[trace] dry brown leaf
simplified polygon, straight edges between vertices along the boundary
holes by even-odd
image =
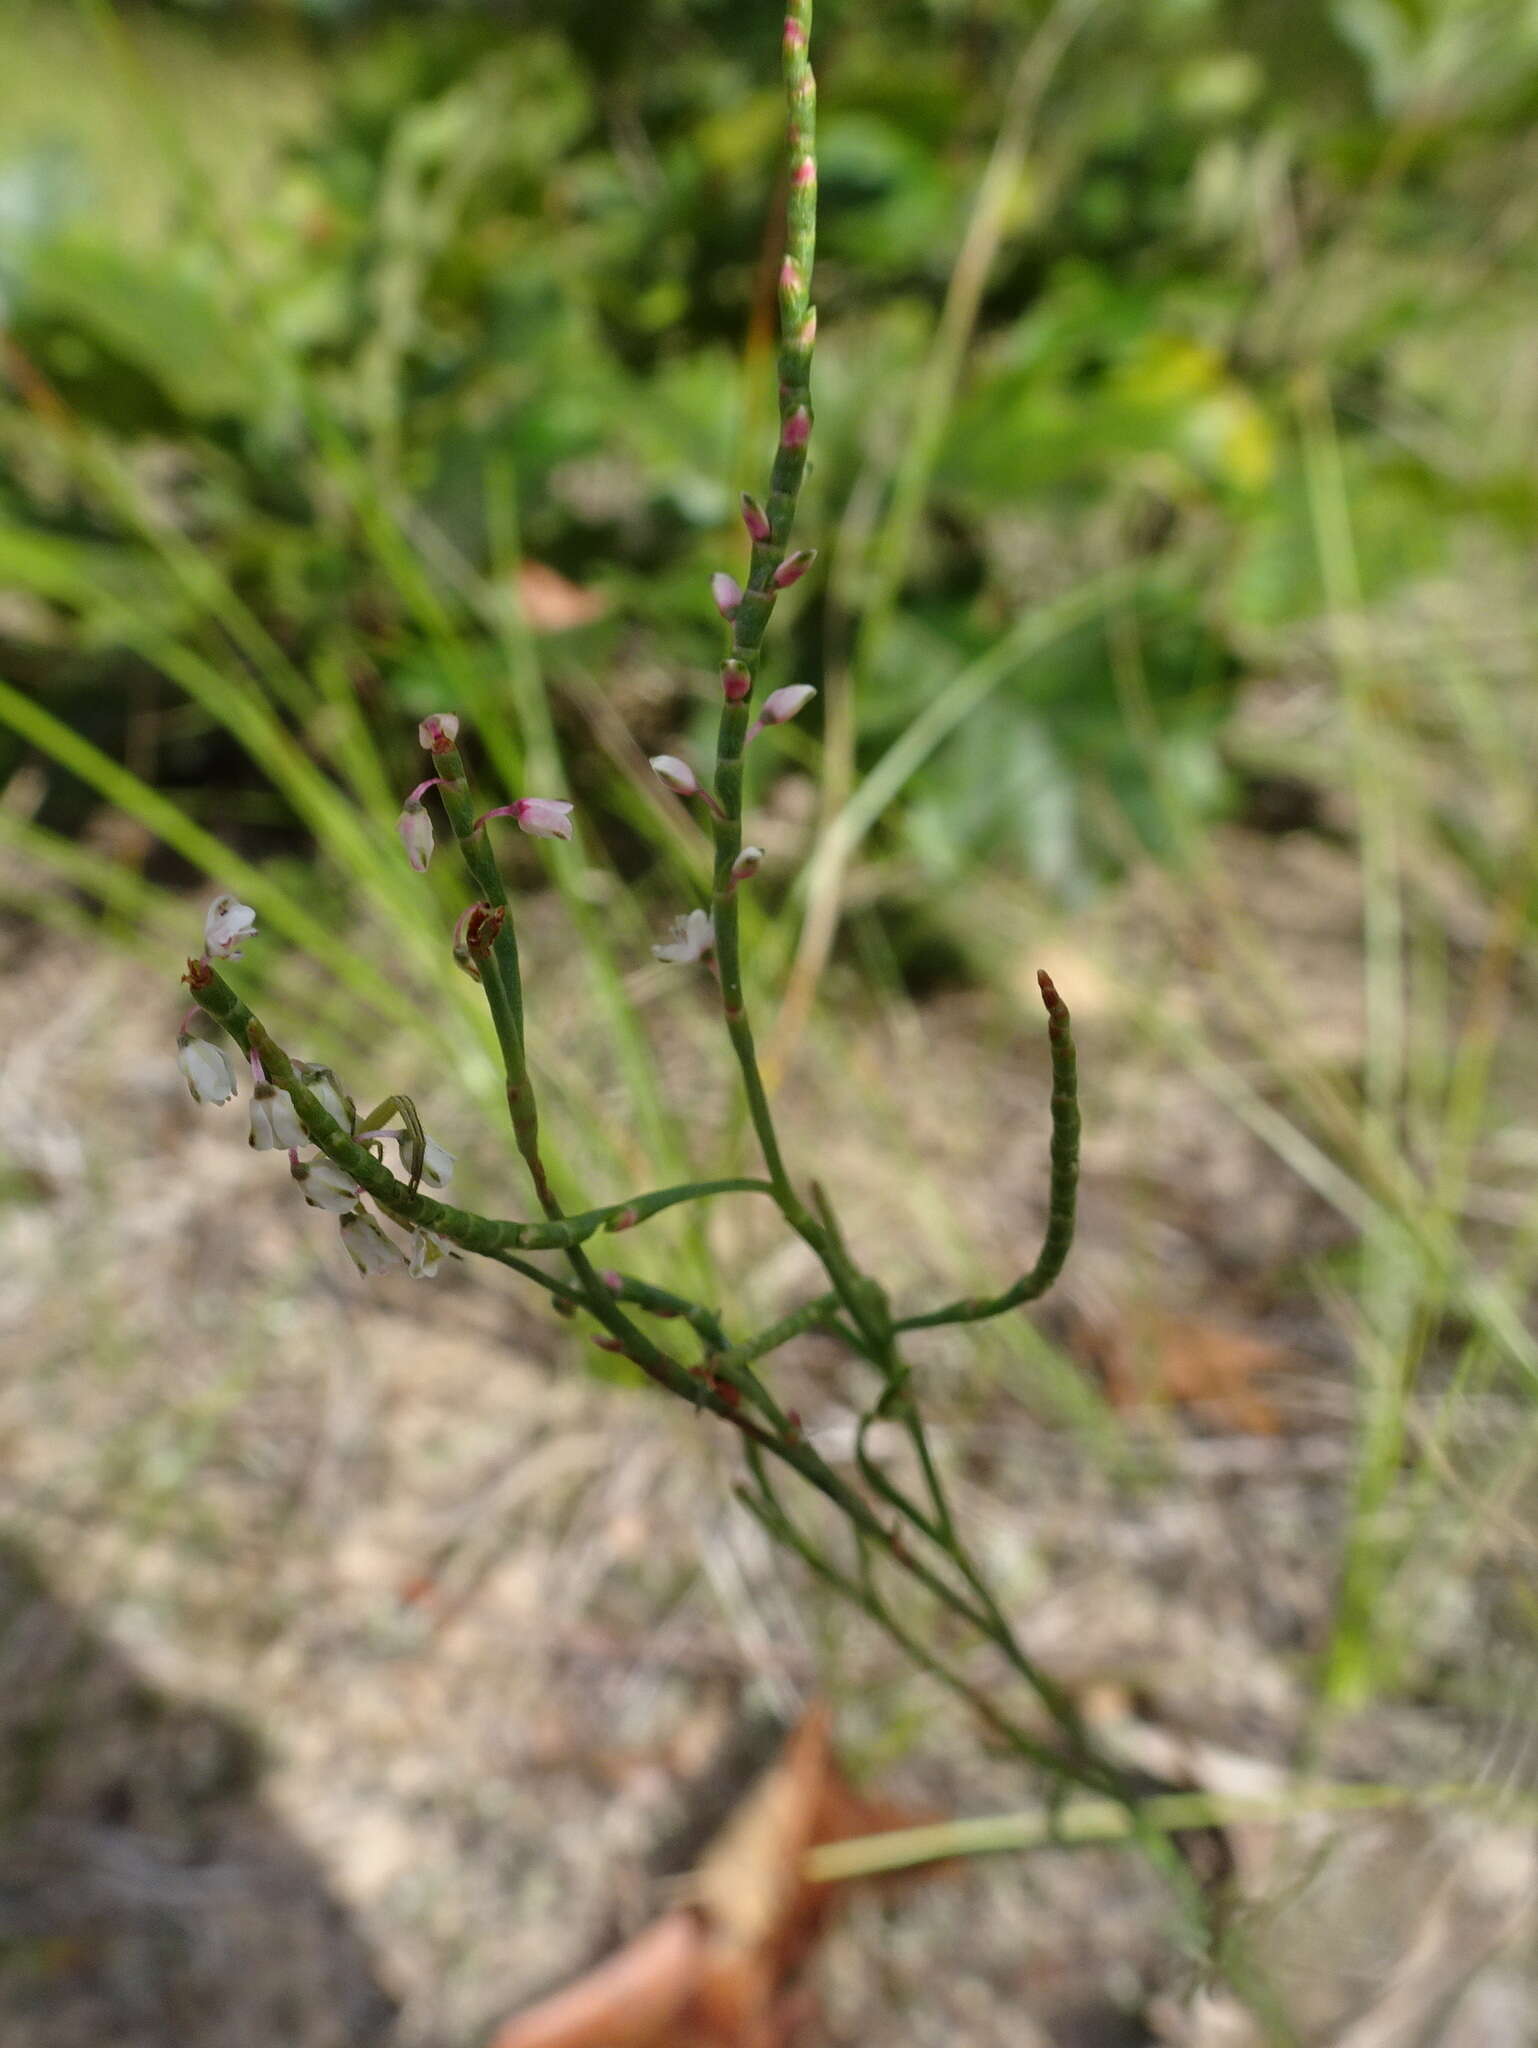
[[[1100,1372],[1112,1405],[1121,1409],[1166,1403],[1198,1410],[1223,1427],[1258,1435],[1275,1435],[1282,1427],[1277,1408],[1253,1383],[1257,1376],[1286,1369],[1296,1361],[1287,1349],[1235,1328],[1192,1315],[1145,1308],[1114,1321],[1080,1325],[1076,1347]]]
[[[672,2031],[697,1993],[704,1952],[703,1927],[697,1915],[685,1909],[667,1914],[581,1978],[499,2029],[490,2048],[662,2048],[680,2038]]]
[[[799,1974],[824,1929],[841,1886],[810,1883],[803,1874],[807,1851],[824,1843],[911,1824],[924,1817],[866,1799],[845,1781],[833,1754],[827,1710],[814,1707],[793,1731],[772,1767],[759,1778],[716,1837],[687,1889],[687,1901],[574,1984],[502,2028],[491,2048],[788,2048],[813,2008]]]
[[[525,624],[535,633],[555,633],[590,624],[608,612],[610,599],[602,592],[579,586],[549,565],[533,560],[523,560],[517,571],[517,598]]]

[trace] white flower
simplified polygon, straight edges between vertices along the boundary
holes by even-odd
[[[287,1095],[266,1081],[256,1084],[250,1106],[250,1127],[249,1144],[256,1150],[294,1150],[307,1146],[310,1141]]]
[[[178,1064],[195,1103],[221,1105],[230,1100],[237,1091],[236,1078],[230,1062],[221,1047],[204,1038],[182,1033],[178,1039]]]
[[[456,744],[460,723],[455,714],[433,714],[421,721],[418,730],[420,745],[427,750],[435,753],[449,751]]]
[[[718,572],[711,577],[712,598],[722,617],[728,621],[735,617],[743,601],[745,593],[736,579],[726,572]]]
[[[211,904],[205,918],[205,953],[209,959],[238,959],[242,957],[244,940],[256,936],[256,911],[232,895],[221,895]]]
[[[395,1271],[406,1263],[404,1253],[385,1233],[374,1219],[361,1208],[356,1208],[341,1218],[340,1229],[343,1244],[359,1272],[367,1276]]]
[[[696,909],[674,921],[672,941],[652,947],[656,959],[672,964],[691,964],[699,961],[712,951],[715,941],[711,917],[704,909]]]
[[[360,1199],[360,1190],[356,1182],[332,1162],[323,1158],[310,1162],[296,1162],[291,1165],[291,1175],[299,1185],[307,1203],[329,1213],[343,1214],[355,1208]]]
[[[409,1248],[408,1272],[412,1278],[432,1278],[449,1254],[448,1242],[433,1232],[420,1228],[414,1231]]]
[[[431,821],[421,801],[408,798],[397,820],[396,828],[406,852],[410,867],[417,872],[426,872],[434,849],[434,835]]]
[[[730,878],[733,884],[752,878],[758,871],[764,859],[764,849],[755,845],[747,845],[742,847],[730,870]]]
[[[295,1061],[295,1071],[299,1079],[314,1096],[329,1116],[348,1134],[352,1133],[355,1121],[354,1103],[346,1095],[333,1071],[327,1066]]]
[[[456,1156],[425,1134],[421,1180],[429,1187],[439,1189],[447,1186],[452,1177]],[[396,1142],[402,1166],[410,1173],[412,1165],[412,1141],[406,1129],[392,1129],[379,1134]]]

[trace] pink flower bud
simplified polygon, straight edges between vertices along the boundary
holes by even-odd
[[[426,872],[434,849],[434,835],[431,822],[422,804],[418,799],[410,798],[405,803],[396,823],[396,828],[406,852],[410,866],[416,872]]]
[[[788,52],[800,51],[808,45],[805,31],[799,22],[793,18],[786,17],[783,34],[783,47]]]
[[[242,957],[245,940],[256,936],[256,911],[231,895],[223,895],[214,900],[205,917],[205,955],[211,959],[238,959]]]
[[[660,755],[651,758],[649,764],[660,780],[673,792],[683,797],[690,797],[700,793],[701,786],[692,768],[678,756]]]
[[[797,161],[792,174],[792,184],[803,189],[815,183],[817,175],[815,162],[812,157],[806,156]]]
[[[718,572],[711,577],[711,593],[716,606],[722,617],[728,621],[735,617],[743,601],[744,593],[736,579],[726,572]]]
[[[803,448],[809,439],[811,430],[811,414],[805,406],[798,406],[788,417],[783,424],[781,436],[782,445],[788,448]]]
[[[730,871],[731,879],[733,885],[752,878],[758,871],[764,859],[764,849],[755,845],[743,846]]]
[[[723,693],[727,702],[734,703],[741,702],[750,695],[752,687],[752,675],[746,664],[734,657],[723,663],[722,674]]]
[[[764,510],[750,494],[744,492],[741,496],[742,515],[745,527],[751,539],[757,544],[769,539],[771,531],[770,522]]]
[[[796,552],[787,557],[774,573],[773,582],[775,587],[781,589],[788,588],[801,579],[816,559],[817,551],[813,549],[804,549]]]
[[[459,718],[453,714],[433,714],[421,721],[418,730],[420,744],[424,749],[436,754],[452,751],[456,743],[459,729]]]
[[[759,717],[750,728],[743,745],[750,743],[764,728],[781,724],[793,719],[817,693],[813,686],[801,684],[785,686],[771,693],[764,703]]]
[[[816,309],[812,308],[808,313],[797,335],[797,345],[802,352],[810,352],[815,342],[817,331],[817,318]]]

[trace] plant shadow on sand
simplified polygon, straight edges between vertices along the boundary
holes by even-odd
[[[308,1856],[260,1796],[261,1751],[253,1736],[225,1715],[161,1693],[53,1593],[23,1550],[0,1537],[0,2035],[10,2048],[82,2048],[110,2040],[118,2048],[161,2048],[175,2040],[210,2048],[263,2048],[294,2038],[329,2048],[380,2040],[395,2011],[370,1955]]]

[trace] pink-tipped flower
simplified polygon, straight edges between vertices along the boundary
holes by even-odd
[[[693,964],[705,958],[714,948],[715,938],[711,917],[704,909],[695,909],[674,921],[672,939],[665,944],[653,946],[652,951],[657,960],[672,964]]]
[[[779,276],[779,288],[782,294],[792,297],[802,288],[802,277],[798,266],[792,258],[786,257],[782,264]]]
[[[764,849],[755,845],[747,845],[742,848],[730,870],[731,882],[734,886],[756,875],[764,859]]]
[[[770,522],[764,510],[749,493],[743,492],[740,497],[743,522],[751,540],[758,544],[770,539],[771,529]]]
[[[433,714],[420,721],[418,731],[420,744],[427,751],[436,754],[452,751],[456,743],[459,730],[459,718],[453,714]]]
[[[785,686],[771,693],[762,706],[760,715],[749,729],[744,744],[749,744],[764,728],[782,724],[794,718],[817,693],[814,686],[800,684]]]
[[[500,817],[511,817],[523,832],[531,836],[571,840],[573,830],[570,817],[574,805],[570,801],[533,798],[521,798],[510,804],[491,809],[475,820],[473,829],[477,829],[490,819]]]
[[[811,429],[811,414],[805,406],[798,406],[784,421],[781,434],[782,445],[791,449],[804,447],[809,440]]]
[[[804,156],[796,164],[792,173],[792,184],[803,189],[816,183],[817,175],[815,160],[809,156]]]
[[[407,799],[396,822],[396,828],[406,852],[411,869],[420,873],[427,870],[435,845],[434,833],[430,818],[420,800],[414,797]]]
[[[230,1061],[222,1048],[205,1037],[185,1032],[178,1035],[178,1065],[195,1103],[221,1105],[229,1101],[237,1091],[236,1077]]]
[[[343,1244],[358,1271],[367,1277],[396,1271],[407,1262],[401,1249],[388,1237],[377,1222],[361,1208],[356,1208],[341,1218],[340,1231]]]
[[[723,663],[722,672],[723,695],[728,703],[743,702],[751,693],[753,680],[751,672],[745,663],[734,657]]]
[[[774,573],[773,582],[777,589],[789,588],[800,580],[816,559],[817,551],[813,549],[804,549],[791,554],[781,564]]]
[[[735,578],[726,572],[716,572],[711,579],[711,591],[713,600],[722,617],[729,622],[735,617],[742,603],[744,595],[743,589]]]
[[[666,787],[681,797],[691,797],[701,793],[701,785],[692,767],[679,757],[664,754],[650,759],[649,765]]]
[[[205,918],[205,954],[210,959],[238,959],[242,957],[245,940],[256,936],[256,911],[232,895],[221,895],[211,904]]]

